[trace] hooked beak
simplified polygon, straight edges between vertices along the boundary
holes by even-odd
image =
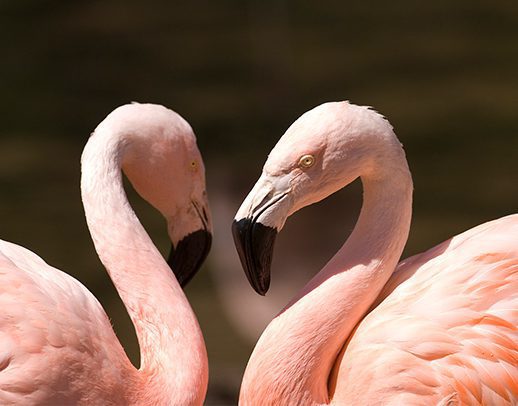
[[[176,245],[172,244],[170,253],[167,261],[182,288],[186,286],[189,281],[193,278],[205,260],[210,250],[212,241],[212,235],[210,231],[210,224],[207,213],[205,209],[200,210],[197,204],[193,200],[192,204],[202,224],[202,228],[188,234],[181,239]]]
[[[236,248],[242,265],[248,280],[255,291],[261,295],[265,295],[269,288],[270,284],[271,265],[272,261],[275,239],[287,216],[282,208],[286,208],[285,202],[289,192],[285,190],[275,190],[274,184],[264,179],[259,181],[247,197],[240,208],[232,224],[232,232]]]

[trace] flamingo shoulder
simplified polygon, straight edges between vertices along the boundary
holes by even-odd
[[[375,404],[374,399],[386,404],[513,404],[518,398],[518,215],[512,215],[476,227],[401,263],[370,312],[359,324],[338,358],[330,380],[330,387],[334,400],[349,401],[353,404]]]
[[[95,297],[77,280],[49,265],[34,253],[20,246],[0,240],[0,351],[0,404],[55,404],[66,402],[77,404],[97,404],[101,398],[108,399],[118,392],[117,384],[133,379],[132,367],[113,330],[106,314]],[[109,393],[108,398],[102,393]]]

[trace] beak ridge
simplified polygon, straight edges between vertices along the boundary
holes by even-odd
[[[290,204],[290,194],[291,190],[288,175],[281,177],[263,174],[254,186],[241,205],[232,224],[232,232],[237,252],[248,280],[255,291],[261,295],[265,295],[269,289],[270,283],[271,267],[276,236],[284,223]]]

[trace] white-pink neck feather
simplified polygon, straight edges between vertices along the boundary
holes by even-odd
[[[361,177],[364,189],[364,200],[360,216],[351,235],[343,246],[327,264],[268,326],[259,340],[249,361],[242,385],[240,398],[243,405],[264,404],[273,404],[281,398],[286,405],[311,405],[329,403],[328,379],[336,358],[355,326],[364,316],[395,269],[407,239],[411,220],[412,190],[412,181],[403,151],[398,142],[389,142],[387,148],[393,150],[375,158],[373,169]]]
[[[138,372],[138,388],[133,388],[135,404],[162,404],[201,405],[205,396],[208,378],[207,356],[203,337],[194,313],[175,277],[137,218],[128,201],[123,186],[121,168],[124,140],[107,131],[98,130],[88,143],[83,153],[81,189],[87,222],[99,257],[106,268],[122,300],[136,329],[141,355],[141,366]]]

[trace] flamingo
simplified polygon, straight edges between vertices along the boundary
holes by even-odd
[[[233,223],[233,235],[244,270],[253,288],[262,296],[268,291],[274,239],[289,215],[303,207],[323,199],[360,177],[363,187],[363,203],[359,218],[350,237],[330,260],[267,326],[254,348],[245,371],[240,392],[240,405],[476,405],[506,405],[518,403],[518,214],[510,215],[475,227],[429,250],[398,263],[409,232],[412,200],[412,180],[403,149],[388,121],[370,108],[342,102],[323,104],[305,113],[292,124],[270,153],[259,179],[238,210]]]
[[[88,140],[81,158],[82,168],[81,189],[86,218],[96,250],[123,301],[136,330],[141,352],[141,365],[138,370],[132,365],[113,330],[108,317],[95,297],[77,280],[46,263],[34,253],[10,242],[0,241],[0,404],[8,405],[202,405],[207,388],[208,366],[205,344],[196,318],[177,280],[142,226],[128,202],[123,186],[122,169],[139,194],[161,212],[168,222],[168,232],[174,247],[169,260],[180,282],[185,283],[198,269],[208,253],[211,240],[211,222],[205,188],[204,166],[191,127],[180,115],[160,105],[134,103],[118,107],[100,123]]]

